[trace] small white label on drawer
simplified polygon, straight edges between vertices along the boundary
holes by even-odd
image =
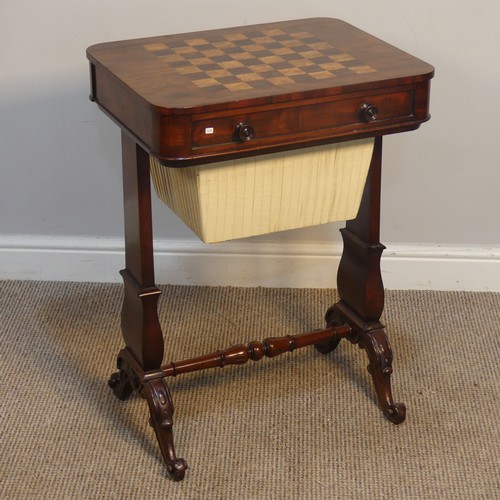
[[[214,128],[212,127],[206,127],[205,130],[205,134],[213,134],[214,132]]]

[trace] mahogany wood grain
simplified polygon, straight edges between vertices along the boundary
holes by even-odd
[[[385,248],[380,242],[380,214],[381,192],[382,137],[376,137],[372,159],[358,215],[354,220],[347,221],[346,228],[341,230],[344,243],[344,250],[339,267],[337,278],[337,285],[341,299],[366,321],[379,320],[384,304],[384,291],[380,269],[380,257]]]
[[[150,178],[149,155],[129,136],[122,131],[122,148],[125,236],[126,268],[120,272],[124,280],[124,300],[122,308],[121,324],[124,340],[145,369],[154,369],[159,367],[163,359],[163,336],[157,313],[157,302],[161,291],[155,286],[154,271]]]
[[[340,339],[352,332],[351,327],[346,324],[341,326],[333,327],[313,332],[265,339],[261,342],[254,341],[246,345],[240,345],[228,348],[222,351],[217,351],[211,354],[177,362],[172,362],[161,367],[165,377],[173,376],[216,367],[222,368],[231,365],[241,365],[251,361],[259,361],[264,357],[272,358],[288,352],[332,339]]]
[[[380,242],[381,169],[382,163],[382,137],[377,137],[369,172],[360,208],[356,219],[347,222],[345,228],[341,230],[344,246],[337,277],[337,285],[341,301],[328,309],[325,318],[329,326],[347,323],[353,328],[346,338],[366,351],[369,361],[368,371],[372,377],[379,402],[384,415],[395,424],[403,423],[406,415],[405,404],[395,403],[393,399],[390,379],[392,374],[392,350],[384,326],[379,322],[384,306],[384,289],[381,275],[380,264],[381,255],[385,248]],[[317,345],[319,351],[325,354],[335,349],[339,342],[330,340]]]
[[[108,381],[118,399],[127,399],[135,390],[147,400],[152,424],[169,473],[174,480],[183,480],[188,464],[176,456],[172,432],[174,408],[166,377],[208,368],[242,364],[314,344],[322,354],[333,351],[343,337],[365,350],[379,403],[385,416],[396,425],[405,419],[405,406],[394,402],[391,391],[392,351],[380,318],[384,307],[384,292],[379,263],[384,247],[380,241],[380,205],[382,136],[416,129],[429,118],[430,81],[435,71],[430,65],[342,21],[334,19],[317,18],[97,44],[87,49],[91,76],[91,99],[122,129],[122,139],[126,267],[121,273],[125,282],[121,324],[125,347],[118,355],[117,370]],[[181,167],[368,137],[375,137],[375,146],[359,213],[342,231],[344,248],[337,276],[340,301],[327,309],[325,330],[249,343],[163,366],[164,344],[157,309],[160,290],[155,286],[149,155],[155,156],[166,166]],[[252,133],[241,135],[242,127]]]
[[[340,20],[318,18],[177,35],[170,35],[94,45],[86,51],[91,64],[92,97],[107,114],[136,138],[146,151],[170,166],[181,166],[316,145],[320,143],[359,138],[359,134],[385,134],[414,129],[429,118],[428,107],[429,83],[434,71],[430,65]],[[242,144],[234,132],[235,124],[255,119],[255,139]],[[366,124],[359,119],[359,109],[367,99],[373,99],[379,107],[379,118]],[[203,128],[214,128],[214,135],[204,137]]]
[[[147,401],[150,412],[150,424],[153,428],[169,475],[175,481],[181,481],[184,477],[188,466],[185,460],[177,457],[174,444],[173,423],[174,407],[169,389],[166,383],[164,374],[159,370],[151,370],[146,372],[129,347],[120,351],[117,361],[118,372],[112,374],[108,383],[117,397],[121,400],[126,400],[135,390]]]

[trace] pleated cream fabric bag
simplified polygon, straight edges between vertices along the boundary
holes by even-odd
[[[358,211],[372,156],[374,139],[366,139],[221,162],[205,165],[180,168],[163,167],[154,157],[150,158],[153,183],[158,197],[206,243],[211,243],[296,228],[355,218]]]

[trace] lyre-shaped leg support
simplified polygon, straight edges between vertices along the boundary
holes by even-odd
[[[174,480],[182,480],[188,465],[184,460],[176,457],[172,430],[174,409],[170,393],[161,370],[164,352],[163,337],[157,311],[157,302],[161,292],[155,285],[154,273],[149,156],[137,143],[122,131],[123,188],[124,192],[125,238],[126,268],[121,272],[124,282],[124,297],[121,319],[121,326],[126,348],[120,352],[118,359],[118,372],[111,375],[109,383],[118,399],[126,399],[134,390],[138,392],[147,400],[151,416],[150,422],[155,432],[168,471]]]
[[[369,367],[379,401],[385,416],[394,423],[401,423],[405,417],[405,405],[394,403],[391,392],[390,377],[392,373],[392,352],[380,318],[384,304],[384,293],[380,270],[380,258],[384,248],[379,241],[381,138],[377,138],[369,173],[358,216],[343,228],[344,249],[338,272],[338,287],[341,300],[326,312],[327,329],[304,334],[270,338],[191,359],[162,366],[164,351],[163,337],[157,311],[157,304],[160,292],[154,283],[151,206],[151,192],[148,154],[126,134],[122,132],[125,223],[126,268],[122,272],[125,290],[121,325],[126,348],[118,355],[118,372],[111,376],[109,383],[118,399],[127,399],[135,390],[147,400],[151,417],[150,422],[154,430],[169,473],[174,480],[182,480],[188,467],[184,459],[176,457],[173,434],[173,420],[174,408],[165,377],[197,370],[261,360],[264,356],[274,357],[308,345],[315,345],[321,353],[333,351],[343,337],[363,348],[368,355]]]
[[[384,327],[379,321],[384,307],[384,291],[380,268],[380,260],[384,247],[379,240],[382,137],[376,137],[372,159],[359,211],[356,219],[347,222],[346,227],[341,230],[344,243],[344,248],[338,271],[337,282],[340,299],[338,303],[328,309],[326,316],[327,325],[331,327],[339,324],[348,323],[352,328],[352,333],[346,337],[351,343],[356,343],[367,353],[369,361],[368,369],[372,377],[378,399],[384,414],[392,423],[399,424],[405,420],[405,404],[396,404],[393,400],[390,379],[392,372],[392,351]],[[328,353],[335,349],[339,341],[330,341],[316,346],[321,353]]]

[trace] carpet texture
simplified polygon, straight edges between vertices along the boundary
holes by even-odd
[[[126,402],[117,401],[106,384],[122,345],[119,323],[122,287],[112,284],[0,281],[0,498],[75,499],[336,499],[491,499],[500,497],[500,293],[388,291],[384,318],[394,353],[393,391],[396,400],[407,404],[407,420],[397,427],[384,419],[376,404],[365,352],[343,340],[335,352],[324,357],[311,347],[256,363],[183,375],[169,381],[175,406],[174,427],[178,455],[186,459],[190,467],[183,482],[174,484],[166,476],[153,431],[148,425],[147,403],[135,395]],[[163,286],[159,313],[165,334],[167,361],[183,359],[270,336],[300,333],[321,327],[324,310],[337,299],[333,291],[304,289],[259,289]]]

